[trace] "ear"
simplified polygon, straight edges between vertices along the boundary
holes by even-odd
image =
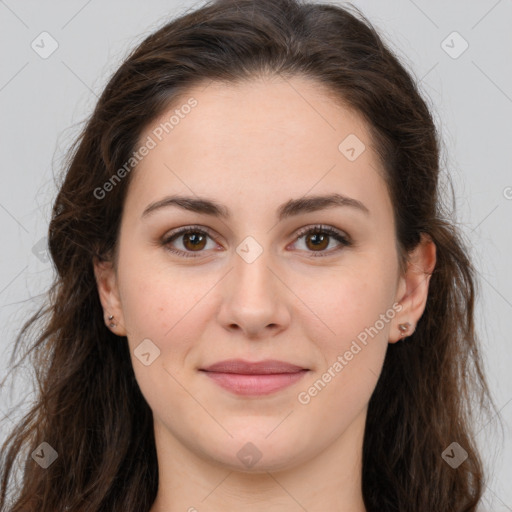
[[[394,343],[404,338],[399,328],[399,324],[409,322],[411,326],[404,336],[412,335],[424,311],[427,302],[430,279],[436,263],[436,247],[430,236],[422,232],[420,244],[409,254],[408,267],[405,275],[400,276],[395,300],[402,305],[402,309],[393,319],[392,331],[390,335],[389,342]]]
[[[103,309],[106,326],[115,334],[119,336],[127,336],[126,332],[122,306],[117,281],[117,277],[115,269],[112,262],[108,261],[100,261],[95,257],[93,261],[94,272],[100,299]],[[110,326],[111,322],[115,324],[115,328]],[[112,320],[108,320],[110,315],[114,317]]]

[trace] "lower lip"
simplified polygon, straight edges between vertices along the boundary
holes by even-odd
[[[213,372],[203,372],[217,384],[223,388],[233,393],[240,395],[252,396],[259,395],[267,395],[290,386],[300,380],[308,370],[301,370],[303,371],[293,373],[253,375]]]

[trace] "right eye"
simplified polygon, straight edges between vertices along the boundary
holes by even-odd
[[[162,243],[168,251],[183,257],[198,257],[204,250],[208,238],[213,239],[211,232],[206,228],[195,226],[186,226],[188,227],[181,228],[165,236]],[[182,238],[181,242],[183,249],[177,249],[170,244],[173,242]],[[200,253],[196,255],[193,253]]]

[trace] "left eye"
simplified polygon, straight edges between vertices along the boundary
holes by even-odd
[[[306,228],[300,231],[297,236],[297,241],[305,237],[305,244],[307,248],[312,247],[316,249],[312,251],[314,253],[310,255],[314,257],[321,256],[326,256],[341,249],[340,248],[326,252],[324,250],[329,244],[329,239],[335,239],[343,247],[348,247],[352,244],[348,237],[338,230],[328,226],[315,226],[310,228]]]
[[[184,257],[199,257],[192,253],[202,253],[205,248],[207,238],[213,239],[213,234],[203,228],[191,226],[172,233],[161,242],[170,252]],[[312,253],[311,257],[324,256],[328,255],[334,252],[338,252],[340,248],[326,252],[325,250],[329,245],[330,239],[335,239],[343,248],[352,245],[351,240],[340,231],[328,226],[314,226],[300,230],[297,234],[295,241],[304,238],[307,251]],[[181,243],[184,249],[177,249],[171,245],[172,241],[182,239]]]

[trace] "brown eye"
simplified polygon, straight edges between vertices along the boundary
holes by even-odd
[[[338,252],[344,247],[352,246],[352,240],[342,232],[329,226],[318,225],[301,230],[297,235],[296,242],[304,237],[305,244],[305,251],[311,256],[328,256]],[[188,226],[172,233],[161,242],[169,252],[184,257],[200,257],[202,252],[206,252],[208,239],[214,242],[212,234],[207,231],[203,228],[192,226]],[[326,250],[329,246],[332,240],[338,241],[338,247],[331,250]],[[181,242],[182,248],[176,248],[175,243]],[[215,249],[215,243],[210,248]]]
[[[161,243],[169,252],[185,257],[195,257],[200,256],[202,252],[206,249],[208,239],[213,240],[213,237],[203,228],[201,229],[190,226],[174,232],[164,238]],[[174,244],[181,243],[181,248],[176,248]],[[197,256],[194,253],[197,253]]]
[[[328,247],[329,243],[329,238],[331,238],[331,235],[322,234],[322,233],[313,232],[305,235],[306,245],[309,249],[316,250],[322,250]]]
[[[183,235],[183,244],[187,250],[195,251],[203,249],[205,245],[206,237],[202,234],[195,232],[190,232]]]
[[[304,237],[306,249],[312,257],[323,256],[327,256],[339,252],[340,248],[351,246],[352,244],[351,240],[340,231],[329,226],[324,226],[321,225],[303,229],[297,234],[297,241]],[[338,247],[328,251],[324,250],[330,245],[331,238],[338,242]]]

